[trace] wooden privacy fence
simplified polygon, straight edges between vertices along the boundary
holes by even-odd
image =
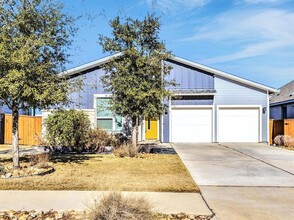
[[[294,137],[294,119],[275,120],[274,120],[272,118],[270,121],[270,144],[271,144],[275,143],[273,142],[274,138],[278,135],[287,135],[293,137]]]
[[[23,115],[19,116],[19,144],[24,145],[39,145],[41,142],[42,136],[41,138],[42,132],[42,117],[40,116],[26,116]],[[5,114],[3,119],[1,120],[4,120],[4,133],[4,144],[12,144],[12,115]]]

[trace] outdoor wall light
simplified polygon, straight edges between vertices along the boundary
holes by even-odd
[[[263,107],[262,110],[263,114],[267,113],[266,112],[266,107]]]

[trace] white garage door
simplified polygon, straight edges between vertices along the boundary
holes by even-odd
[[[220,108],[218,115],[218,142],[259,142],[259,108]]]
[[[192,109],[186,109],[172,109],[171,122],[171,142],[212,142],[212,109],[210,108],[202,109],[198,108]]]

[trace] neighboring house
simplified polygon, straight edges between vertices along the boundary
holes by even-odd
[[[139,140],[153,139],[163,142],[269,142],[269,94],[277,92],[277,90],[206,66],[177,57],[173,57],[172,59],[165,62],[173,67],[167,79],[175,79],[179,86],[172,88],[167,88],[173,91],[173,96],[169,98],[167,111],[157,119],[146,119],[141,122],[139,136]],[[71,97],[76,103],[69,107],[83,110],[89,115],[92,125],[110,131],[118,132],[122,131],[125,119],[100,106],[107,106],[111,98],[111,94],[105,92],[101,83],[100,78],[105,72],[100,66],[116,55],[113,55],[66,71],[66,74],[72,78],[79,78],[83,80],[85,85],[82,91],[72,94]],[[42,116],[46,118],[49,113],[44,111]]]
[[[270,118],[273,119],[294,119],[294,80],[293,80],[280,88],[278,93],[273,94],[270,98]]]
[[[20,115],[24,115],[37,116],[41,116],[42,114],[41,110],[37,109],[33,110],[35,109],[32,108],[28,110],[23,110],[22,108],[19,112]],[[0,114],[12,114],[12,111],[5,105],[1,106],[0,107]]]

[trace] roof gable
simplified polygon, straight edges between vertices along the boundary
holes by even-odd
[[[274,93],[278,92],[278,90],[271,87],[266,86],[259,83],[254,82],[234,75],[215,69],[195,62],[189,61],[185,59],[179,57],[173,56],[171,60],[200,70],[208,73],[226,78],[246,85],[266,91],[270,93]],[[108,62],[112,59],[118,57],[122,55],[122,53],[116,53],[118,54],[111,55],[94,61],[74,68],[69,69],[61,73],[62,74],[71,75],[75,75],[91,69],[96,68]]]
[[[279,89],[279,92],[271,96],[270,101],[271,104],[287,102],[291,102],[292,100],[294,103],[294,80],[292,80],[292,81],[286,84]]]

